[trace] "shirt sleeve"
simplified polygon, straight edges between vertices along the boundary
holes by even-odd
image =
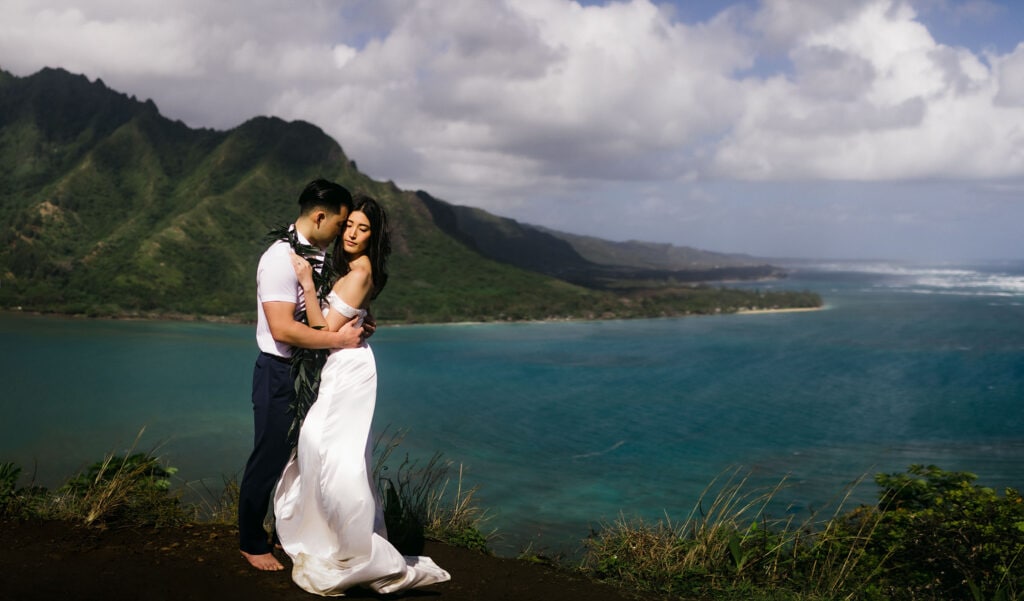
[[[299,284],[289,254],[290,249],[286,243],[279,242],[268,249],[261,258],[257,271],[257,298],[260,303],[278,301],[299,304]]]

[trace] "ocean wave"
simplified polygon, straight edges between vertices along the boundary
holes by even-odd
[[[815,271],[862,274],[880,276],[873,286],[924,294],[945,294],[1011,297],[1024,296],[1024,273],[1019,269],[1005,270],[998,266],[973,267],[963,266],[933,266],[904,264],[892,262],[827,262],[802,267]]]
[[[953,292],[960,291],[1006,296],[1024,295],[1024,276],[989,274],[973,272],[961,275],[930,275],[920,276],[915,283],[919,286],[928,289],[948,290]]]
[[[947,289],[923,288],[909,288],[905,289],[908,293],[927,295],[944,294],[956,296],[994,297],[1015,298],[1023,293],[1019,293],[985,290]]]

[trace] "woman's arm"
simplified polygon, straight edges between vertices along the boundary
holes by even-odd
[[[276,341],[293,346],[310,349],[356,348],[362,343],[363,332],[361,328],[357,328],[353,325],[340,325],[337,331],[326,331],[313,329],[294,319],[295,304],[284,302],[264,302],[263,306],[271,334]]]
[[[306,259],[293,252],[291,256],[293,267],[302,289],[305,302],[307,319],[309,326],[315,329],[322,329],[328,325],[323,313],[312,276],[312,267]],[[337,327],[332,331],[337,331]]]
[[[372,285],[372,278],[369,271],[356,267],[336,282],[332,290],[344,303],[354,308],[360,308],[369,296]],[[354,318],[344,315],[332,307],[326,316],[327,329],[333,331],[340,329],[342,325],[350,321]]]

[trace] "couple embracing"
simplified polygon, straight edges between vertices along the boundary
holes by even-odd
[[[254,445],[241,482],[239,504],[240,551],[257,570],[282,570],[272,545],[277,542],[293,561],[292,579],[304,590],[321,595],[338,595],[357,584],[385,594],[450,580],[450,575],[427,557],[404,556],[388,542],[380,499],[372,474],[372,423],[377,387],[376,368],[372,352],[365,340],[375,329],[368,311],[369,302],[381,292],[387,280],[386,264],[390,249],[387,214],[373,198],[357,194],[354,199],[342,185],[321,179],[309,183],[299,197],[299,216],[289,230],[262,255],[257,272],[257,340],[260,351],[253,374]],[[318,396],[303,418],[294,449],[289,438],[296,393],[290,362],[295,349],[331,349],[321,374]],[[326,250],[334,244],[330,259],[337,277],[325,298],[319,297],[313,269],[324,264]],[[272,496],[275,519],[275,540],[271,543],[263,525]]]

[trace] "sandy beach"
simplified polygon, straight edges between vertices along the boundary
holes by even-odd
[[[736,311],[736,314],[761,314],[784,313],[811,312],[824,310],[827,307],[820,307],[787,308],[771,309],[743,309]]]

